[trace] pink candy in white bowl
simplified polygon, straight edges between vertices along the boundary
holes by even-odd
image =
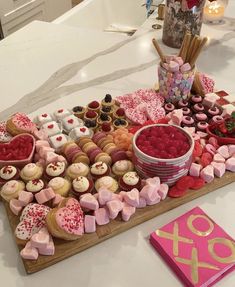
[[[135,135],[133,139],[134,162],[137,170],[140,174],[142,176],[146,178],[156,176],[160,177],[161,181],[170,185],[174,184],[179,178],[187,174],[192,161],[192,155],[194,147],[194,141],[191,135],[181,127],[172,125],[162,124],[155,124],[141,128]]]

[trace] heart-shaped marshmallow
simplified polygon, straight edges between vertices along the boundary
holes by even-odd
[[[134,207],[137,207],[139,204],[139,199],[140,195],[139,194],[139,190],[135,188],[130,191],[125,193],[124,197],[124,201],[130,205]]]
[[[89,215],[85,215],[84,223],[85,227],[85,233],[92,233],[96,231],[96,220],[95,216]]]
[[[91,210],[97,210],[99,208],[99,204],[97,200],[92,194],[88,193],[85,194],[80,197],[80,203],[81,207]]]
[[[37,249],[34,246],[33,248],[31,242],[27,242],[25,246],[21,251],[20,254],[22,258],[29,260],[37,260],[39,254]]]
[[[33,201],[33,194],[30,192],[28,192],[23,190],[19,192],[18,200],[21,205],[21,206],[25,206]]]
[[[226,159],[228,159],[230,155],[229,156],[229,151],[228,146],[224,145],[222,146],[220,146],[217,150],[217,151],[220,155]]]
[[[109,216],[111,219],[115,219],[120,211],[121,211],[123,207],[123,203],[119,200],[112,200],[108,202],[107,203],[106,205],[109,211]]]
[[[124,221],[128,221],[130,218],[135,212],[136,208],[132,206],[131,206],[124,202],[124,205],[122,211],[122,218]]]

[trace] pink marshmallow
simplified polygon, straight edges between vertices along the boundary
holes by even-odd
[[[121,201],[124,201],[124,196],[125,198],[126,191],[120,191],[119,193],[119,197]]]
[[[174,61],[178,63],[180,67],[181,66],[182,66],[184,62],[182,58],[180,57],[174,57]]]
[[[54,207],[60,204],[60,202],[65,198],[59,194],[55,194],[55,196],[52,201],[52,206]]]
[[[45,158],[47,153],[49,152],[53,152],[56,150],[50,147],[45,146],[47,147],[43,146],[42,146],[39,150],[38,152],[41,158]]]
[[[222,146],[221,146],[217,149],[217,153],[218,153],[223,157],[226,159],[229,158],[230,154],[229,156],[229,151],[228,146],[224,145]]]
[[[40,255],[44,255],[49,256],[54,255],[55,251],[55,248],[54,243],[51,237],[50,236],[49,243],[44,247],[38,248],[38,251]]]
[[[88,193],[83,195],[80,197],[80,203],[81,207],[91,210],[97,210],[99,208],[99,204],[97,200],[92,194]]]
[[[234,154],[235,156],[235,145],[228,145],[229,153],[229,155],[231,158]]]
[[[59,155],[54,152],[48,152],[45,156],[46,165],[48,165],[50,163],[58,161],[58,159]]]
[[[107,202],[112,200],[113,198],[113,193],[106,188],[105,187],[101,187],[98,191],[98,200],[100,204],[101,205],[105,205]]]
[[[220,97],[214,93],[208,93],[210,94],[206,94],[204,98],[203,97],[203,101],[202,104],[208,107],[213,107],[216,102]]]
[[[163,200],[166,198],[169,188],[169,187],[168,185],[163,183],[164,184],[160,184],[160,189],[159,187],[158,193],[162,201]]]
[[[19,192],[19,194],[18,199],[21,205],[24,206],[25,206],[33,201],[34,195],[33,197],[33,193],[25,191],[23,191],[23,190]]]
[[[156,189],[154,186],[147,185],[143,187],[140,193],[140,196],[144,198],[145,198],[145,199],[147,203],[147,205],[151,205],[152,202],[153,204],[157,201],[161,199],[158,193],[159,188]]]
[[[209,144],[206,144],[205,147],[206,151],[213,155],[216,153],[216,149],[213,145]]]
[[[211,164],[214,168],[214,172],[215,176],[219,177],[219,178],[223,176],[225,172],[225,163],[211,162]]]
[[[37,140],[35,145],[36,147],[36,151],[38,152],[41,147],[50,147],[50,145],[48,141],[44,140]]]
[[[35,129],[33,132],[33,134],[37,139],[42,140],[47,140],[48,138],[47,132],[44,130],[43,129],[39,130]]]
[[[122,218],[124,221],[128,221],[133,214],[135,213],[136,209],[135,207],[131,206],[126,203],[125,202],[121,213],[122,214]]]
[[[11,199],[10,202],[9,206],[11,210],[13,213],[14,214],[18,216],[21,211],[23,207],[21,203],[16,199]]]
[[[125,193],[124,197],[123,197],[125,202],[134,207],[137,207],[139,204],[139,190],[135,188],[130,191]]]
[[[110,220],[109,221],[109,216],[108,212],[106,208],[99,208],[97,211],[96,209],[94,213],[95,215],[96,223],[99,225],[103,225],[108,224]]]
[[[29,260],[37,260],[39,253],[38,255],[38,250],[36,248],[32,247],[31,243],[30,241],[26,243],[25,247],[21,250],[20,254],[22,258]]]
[[[91,215],[85,215],[84,222],[85,229],[85,233],[92,233],[96,231],[96,217]]]
[[[176,56],[171,55],[167,55],[165,58],[167,64],[168,63],[169,65],[170,61],[173,61],[175,57]]]
[[[170,61],[169,66],[169,71],[174,72],[178,72],[179,70],[179,64],[178,63],[174,61]]]
[[[111,219],[115,219],[118,215],[118,213],[122,210],[123,206],[123,203],[119,200],[112,200],[108,202],[107,203],[106,205],[109,211],[109,216]]]
[[[232,158],[227,159],[225,163],[226,169],[226,170],[230,171],[235,172],[235,157],[230,157]]]
[[[180,68],[180,71],[183,73],[191,70],[191,65],[188,63],[183,64]]]
[[[148,178],[145,183],[147,185],[149,185],[156,188],[157,189],[161,188],[160,187],[160,178],[158,177],[154,177],[152,178]]]
[[[47,202],[55,197],[55,194],[52,188],[48,187],[50,188],[43,189],[39,192],[36,195],[35,193],[35,197],[38,203],[41,204],[45,204],[43,203]]]
[[[199,177],[200,175],[200,171],[202,167],[201,165],[196,163],[192,163],[190,167],[189,174],[192,176]]]
[[[38,162],[41,158],[39,154],[37,153],[35,153],[34,156],[34,162]]]
[[[137,208],[143,208],[147,206],[147,204],[145,198],[144,198],[140,196],[139,201],[139,206],[138,204]]]
[[[49,242],[50,238],[50,237],[49,233],[44,232],[38,233],[40,232],[33,234],[30,240],[31,244],[31,246],[37,248],[42,249],[40,248],[45,248]]]
[[[160,202],[161,198],[159,194],[158,197],[157,197],[154,199],[146,199],[146,202],[148,206],[154,205]]]
[[[216,153],[213,158],[213,160],[214,162],[223,163],[225,162],[225,158],[218,153]]]
[[[113,195],[112,199],[114,200],[118,200],[123,201],[123,197],[119,194],[113,193]]]
[[[183,110],[181,109],[177,109],[171,112],[171,119],[173,123],[173,124],[177,125],[180,125],[182,121],[183,117]]]
[[[197,131],[197,133],[200,137],[201,138],[205,138],[209,135],[207,133],[199,131]]]
[[[168,72],[169,68],[169,64],[168,63],[164,63],[162,64],[163,68],[165,68]]]
[[[213,181],[214,179],[214,167],[211,165],[209,165],[207,166],[201,170],[200,175],[200,176],[205,182],[209,183]]]
[[[192,135],[195,134],[195,129],[196,131],[195,127],[184,127],[184,131],[185,129],[188,133]],[[182,109],[181,108],[181,110],[182,110]]]

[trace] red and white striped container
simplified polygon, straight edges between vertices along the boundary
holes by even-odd
[[[182,128],[178,126],[172,125],[178,129],[187,136],[190,145],[190,149],[184,155],[177,158],[169,159],[156,158],[148,155],[144,153],[138,148],[136,144],[136,140],[143,130],[147,129],[154,126],[171,126],[166,124],[155,124],[146,126],[137,131],[133,138],[133,159],[137,172],[144,178],[146,178],[158,176],[161,180],[161,182],[167,183],[168,185],[172,185],[181,177],[187,174],[190,166],[192,162],[192,155],[194,147],[194,141],[191,135],[186,131]]]

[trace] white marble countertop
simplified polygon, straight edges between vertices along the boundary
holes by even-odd
[[[153,37],[161,39],[161,32],[152,30],[151,26],[156,22],[153,17],[144,23],[134,36],[128,37],[118,34],[108,34],[89,29],[70,27],[65,25],[39,22],[34,22],[0,42],[0,81],[1,93],[0,120],[17,111],[22,111],[34,115],[43,112],[49,112],[61,107],[72,107],[76,105],[84,105],[89,101],[96,99],[102,99],[107,92],[115,96],[143,88],[152,87],[157,80],[156,68],[159,60],[150,42]],[[9,287],[33,286],[80,286],[127,287],[159,284],[164,287],[181,286],[180,282],[149,244],[148,239],[150,232],[165,224],[176,217],[196,206],[200,206],[235,239],[235,232],[233,220],[235,216],[235,183],[227,186],[164,214],[57,264],[45,270],[29,276],[26,275],[16,246],[14,242],[2,204],[0,204],[0,271],[1,285]],[[235,11],[235,1],[226,10],[227,16],[223,25],[203,25],[202,34],[210,36],[210,43],[199,59],[198,66],[200,70],[209,74],[214,77],[218,89],[223,89],[232,94],[235,93],[234,79],[235,63],[235,19],[229,18]],[[233,287],[235,283],[235,273],[231,273],[215,286]],[[168,54],[176,50],[163,47]]]

